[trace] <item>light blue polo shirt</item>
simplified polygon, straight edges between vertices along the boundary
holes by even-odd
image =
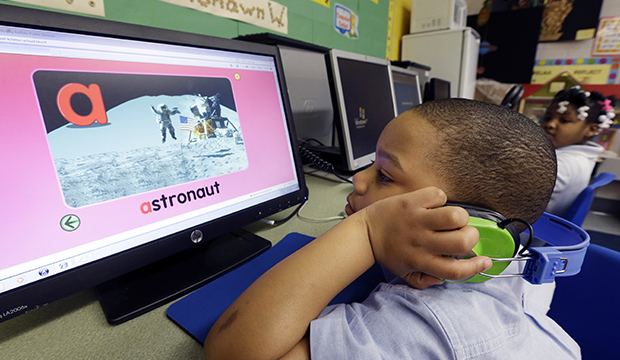
[[[521,278],[494,279],[478,284],[445,284],[422,290],[412,288],[399,279],[389,283],[381,283],[363,303],[341,304],[327,307],[310,326],[311,355],[313,359],[515,359],[581,359],[579,347],[562,328],[546,315],[547,307],[540,305],[540,297],[526,295],[532,286]]]

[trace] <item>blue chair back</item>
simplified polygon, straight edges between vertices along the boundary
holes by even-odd
[[[620,322],[620,312],[618,308],[618,300],[620,296],[620,289],[617,285],[616,275],[620,272],[620,253],[616,251],[594,244],[590,244],[580,273],[576,276],[556,278],[556,288],[553,300],[548,315],[558,323],[580,346],[583,360],[594,359],[598,360],[611,359],[618,359],[618,344],[620,344],[620,331],[617,326]]]
[[[565,217],[564,218],[576,225],[581,226],[589,210],[595,196],[598,188],[608,184],[616,178],[615,174],[604,172],[602,172],[593,180],[589,186],[580,193],[569,209]]]

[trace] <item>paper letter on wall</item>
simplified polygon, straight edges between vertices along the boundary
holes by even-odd
[[[288,30],[288,20],[287,7],[280,4],[274,1],[266,0],[160,0],[169,3],[186,7],[219,16],[252,24],[257,26],[287,34]]]

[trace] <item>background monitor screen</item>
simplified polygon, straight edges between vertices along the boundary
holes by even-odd
[[[395,100],[397,108],[397,115],[399,115],[412,107],[421,104],[421,99],[419,77],[417,72],[391,65],[390,67],[392,72]]]
[[[331,50],[330,54],[338,107],[339,123],[342,133],[342,145],[348,170],[354,171],[368,165],[374,160],[376,143],[383,129],[396,115],[391,74],[389,67],[389,60],[370,57],[338,50]]]
[[[211,240],[302,201],[307,193],[296,150],[296,141],[278,53],[275,47],[97,20],[97,34],[93,33],[92,19],[2,5],[0,12],[0,106],[4,111],[0,139],[4,150],[0,156],[3,225],[0,232],[0,322],[181,251],[203,251],[227,260],[207,271],[211,276],[232,267],[266,248],[250,240]]]
[[[325,47],[270,33],[259,33],[240,36],[236,39],[274,45],[279,49],[283,65],[297,137],[303,142],[309,141],[330,146],[334,140],[333,122],[334,118],[334,111],[326,59],[329,49]]]

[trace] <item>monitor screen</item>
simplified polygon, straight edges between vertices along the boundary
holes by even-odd
[[[334,114],[334,108],[332,104],[331,91],[326,59],[329,49],[321,46],[270,33],[260,33],[239,36],[237,39],[275,45],[279,50],[283,65],[297,136],[303,143],[309,141],[315,144],[331,145],[334,140],[333,122]]]
[[[419,78],[418,73],[414,71],[391,65],[390,67],[392,72],[395,100],[397,108],[397,115],[399,115],[412,107],[420,104],[421,100]]]
[[[307,193],[297,153],[296,140],[279,56],[276,47],[98,20],[94,29],[91,19],[10,6],[0,7],[0,106],[3,110],[3,127],[0,138],[4,150],[0,156],[3,225],[0,234],[0,322],[183,250],[202,249],[212,239],[303,201]],[[227,253],[238,251],[234,245]],[[223,264],[224,269],[236,264]]]
[[[354,171],[366,166],[374,161],[376,144],[383,129],[396,115],[391,74],[389,67],[389,60],[371,57],[338,50],[331,50],[330,54],[337,101],[339,120],[339,125],[341,129],[342,141],[341,147],[346,158],[347,170]]]
[[[331,96],[330,87],[325,59],[326,54],[318,52],[281,45],[278,46],[282,58],[296,130],[298,138],[304,141],[312,139],[324,144],[331,144],[333,140],[333,125],[334,111]]]

